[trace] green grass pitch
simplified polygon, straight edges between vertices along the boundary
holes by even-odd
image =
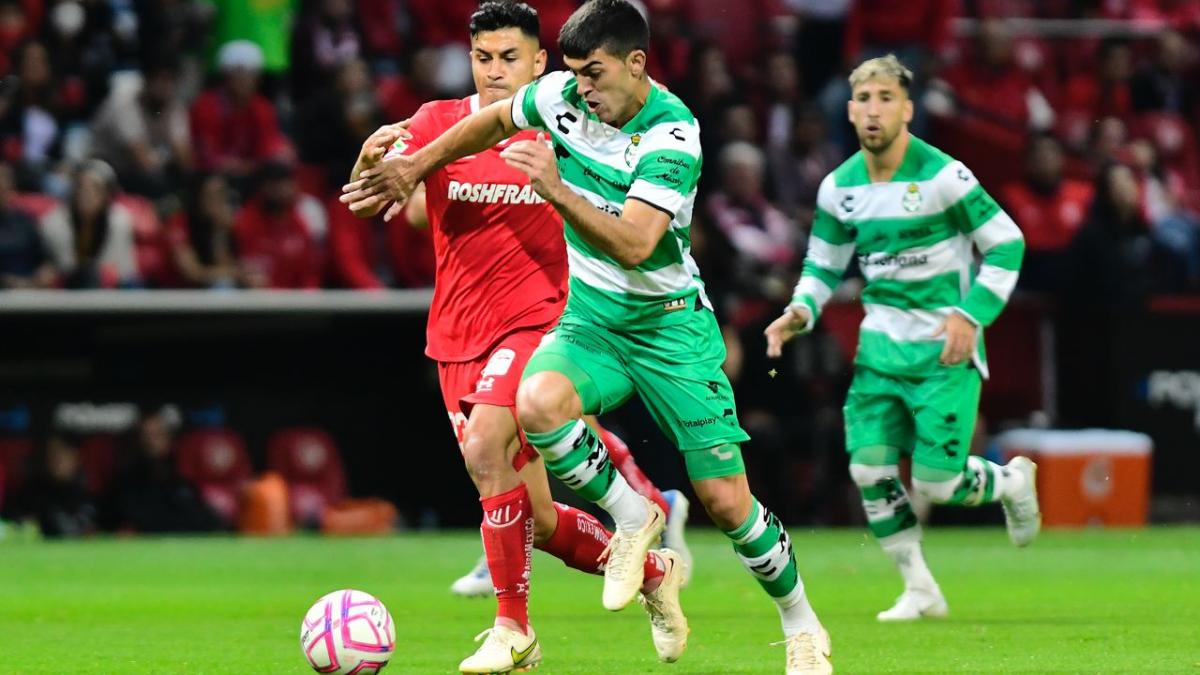
[[[397,625],[397,652],[385,672],[397,674],[455,673],[458,661],[473,650],[472,636],[490,624],[492,601],[451,598],[447,585],[475,561],[479,542],[476,533],[460,532],[373,539],[154,539],[0,543],[0,674],[58,673],[309,673],[298,647],[299,623],[309,604],[326,591],[350,586],[376,594],[390,608]],[[900,589],[891,565],[863,530],[791,530],[810,596],[832,635],[836,670],[843,673],[986,672],[1200,672],[1200,530],[1179,528],[1126,531],[1047,532],[1028,550],[1014,550],[998,528],[934,529],[927,532],[927,556],[950,602],[951,616],[945,620],[904,625],[877,625],[873,614],[888,606]],[[780,638],[775,610],[737,561],[723,538],[710,530],[692,532],[697,574],[682,598],[693,628],[688,653],[674,666],[656,663],[644,614],[636,604],[614,615],[600,607],[601,580],[571,571],[541,552],[534,560],[532,616],[546,655],[540,672],[550,675],[783,673],[783,650],[767,644]]]

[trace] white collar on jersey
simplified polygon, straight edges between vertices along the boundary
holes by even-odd
[[[471,114],[476,112],[480,109],[480,105],[479,95],[475,94],[469,98],[469,107]]]

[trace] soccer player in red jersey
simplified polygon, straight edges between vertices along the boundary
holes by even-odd
[[[561,217],[534,192],[525,173],[508,166],[499,153],[510,141],[534,139],[531,131],[482,153],[446,165],[426,178],[424,197],[408,201],[412,220],[426,216],[433,230],[437,278],[427,331],[427,355],[437,361],[444,400],[470,475],[481,496],[483,546],[498,602],[495,622],[482,646],[459,665],[462,673],[503,673],[532,667],[541,660],[541,649],[527,616],[531,550],[534,545],[582,571],[600,575],[610,534],[592,515],[552,501],[543,461],[518,431],[514,398],[527,359],[562,313],[567,293],[567,264]],[[350,180],[395,153],[411,153],[483,105],[509,97],[544,71],[547,54],[539,45],[537,12],[521,2],[486,2],[471,18],[472,68],[478,94],[466,99],[428,102],[407,122],[382,128],[365,141]],[[688,566],[678,552],[665,548],[647,554],[642,592],[659,657],[673,662],[683,652],[688,628],[677,599]],[[648,498],[686,518],[686,502],[677,493],[671,505],[637,469],[624,445],[610,435],[606,440],[613,463],[636,478],[629,483],[647,485]],[[355,213],[362,218],[377,215],[380,207]],[[393,204],[387,218],[399,211]],[[660,644],[672,645],[665,654]]]

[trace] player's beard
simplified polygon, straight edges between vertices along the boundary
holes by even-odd
[[[866,150],[875,154],[881,154],[887,151],[899,135],[900,128],[889,134],[881,126],[881,131],[886,133],[880,133],[877,137],[872,138],[865,133],[858,133],[860,145]]]

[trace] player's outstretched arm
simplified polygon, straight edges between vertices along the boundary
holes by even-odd
[[[423,179],[438,168],[463,157],[484,151],[516,133],[518,129],[512,119],[511,98],[492,104],[462,119],[436,139],[413,154],[394,157],[362,172],[357,179],[343,186],[342,202],[348,204],[353,211],[381,208],[389,202],[405,203]]]
[[[648,259],[671,223],[671,215],[638,199],[626,199],[621,215],[614,215],[599,209],[573,191],[562,181],[557,168],[557,157],[547,143],[544,134],[539,133],[537,140],[514,143],[500,154],[508,164],[527,174],[535,191],[555,208],[580,236],[627,268],[631,268]]]

